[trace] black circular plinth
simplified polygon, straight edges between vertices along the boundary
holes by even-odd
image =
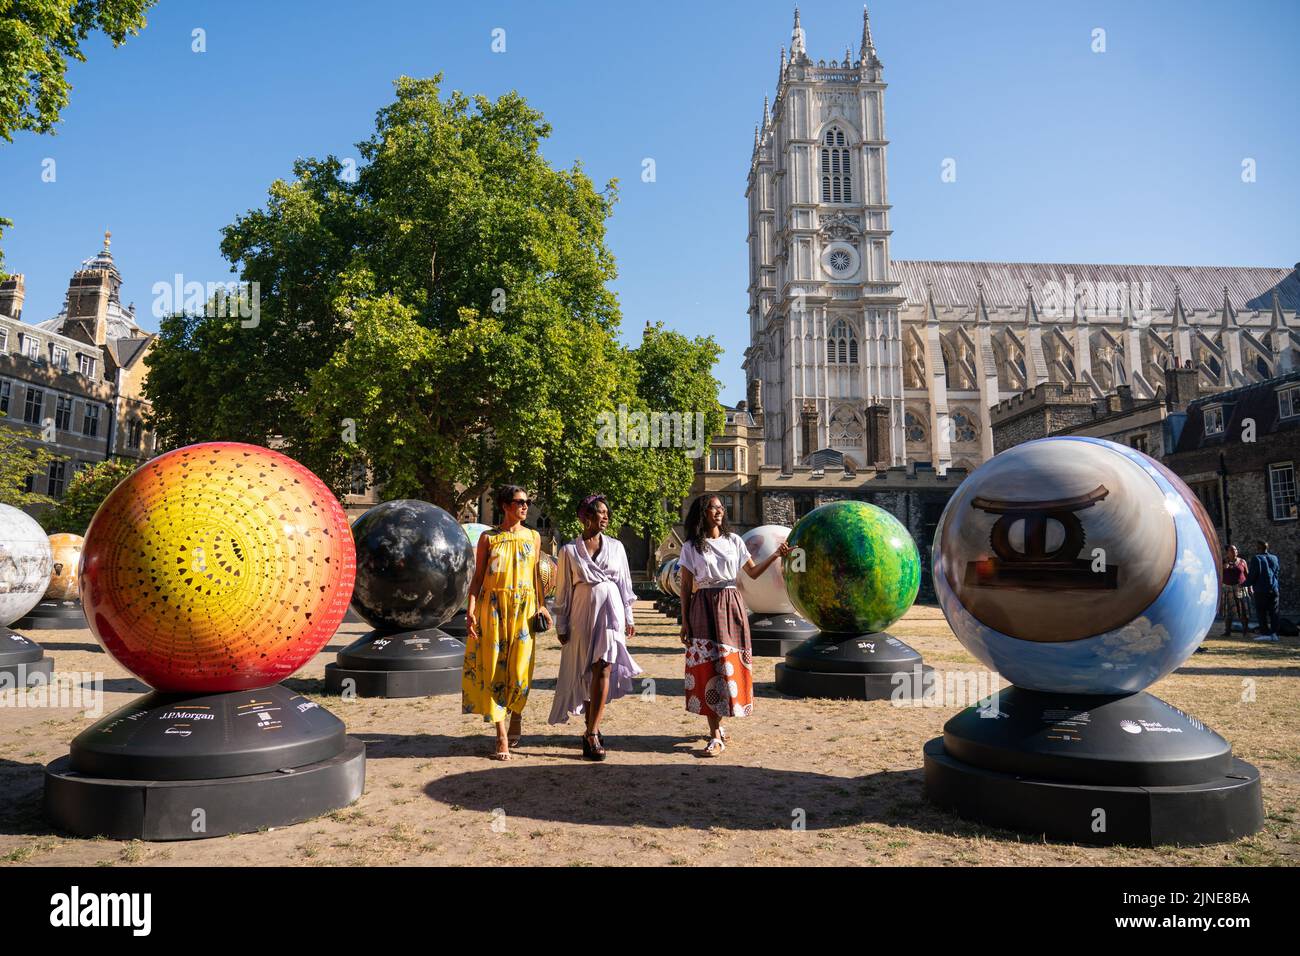
[[[41,660],[44,656],[44,650],[40,646],[23,635],[4,627],[0,627],[0,667],[24,664],[31,664]]]
[[[775,665],[775,685],[780,692],[797,697],[845,698],[863,700],[908,700],[924,696],[932,669],[924,665],[920,654],[900,640],[884,632],[849,635],[826,632],[819,632],[787,653],[783,664]]]
[[[453,667],[459,671],[463,663],[465,648],[462,642],[437,627],[419,630],[401,632],[369,631],[337,654],[337,662],[340,667],[353,670],[402,671],[439,670]]]
[[[87,627],[83,606],[80,602],[42,601],[25,616],[17,621],[14,626],[23,629],[57,629],[70,630]]]
[[[466,622],[467,614],[465,609],[461,609],[447,621],[439,625],[438,629],[450,636],[462,639],[467,635],[467,627]]]
[[[1099,697],[1040,693],[1010,686],[949,720],[942,736],[924,745],[925,785],[930,801],[969,820],[1062,840],[1103,845],[1200,845],[1233,840],[1258,831],[1264,822],[1258,770],[1233,756],[1226,740],[1196,720],[1148,693]]]
[[[341,623],[350,624],[368,624],[350,605]]]
[[[0,691],[13,689],[47,685],[52,681],[54,661],[46,656],[33,662],[13,664],[0,664]]]
[[[71,769],[71,757],[62,757],[45,767],[44,809],[47,820],[64,830],[83,837],[103,836],[112,839],[175,840],[207,838],[295,824],[347,806],[362,796],[365,780],[365,746],[360,740],[345,736],[336,755],[291,769],[233,777],[193,780],[111,779],[80,774]]]
[[[346,738],[343,722],[312,701],[278,684],[255,690],[202,695],[151,692],[100,720],[72,740],[68,769],[82,776],[132,781],[201,780],[269,773],[329,760],[342,752]]]
[[[324,692],[345,697],[374,698],[393,698],[426,697],[460,692],[462,680],[462,666],[437,670],[411,670],[389,671],[348,669],[332,663],[325,666]]]
[[[437,627],[418,631],[398,632],[371,631],[339,653],[336,663],[325,666],[325,692],[358,697],[420,697],[459,692],[465,649],[463,643]]]
[[[795,648],[818,633],[817,627],[796,613],[783,613],[765,614],[751,613],[749,618],[752,652],[755,657],[783,657]]]

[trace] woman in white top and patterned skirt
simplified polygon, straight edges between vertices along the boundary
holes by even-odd
[[[749,716],[753,705],[752,655],[747,609],[735,583],[741,571],[757,579],[773,562],[790,551],[785,544],[760,564],[754,563],[741,537],[731,532],[727,524],[725,508],[717,495],[705,494],[693,501],[686,520],[686,539],[680,556],[682,629],[681,639],[686,648],[685,671],[686,708],[690,712],[706,716],[711,736],[703,755],[713,757],[723,752],[728,736],[722,722],[724,718]]]

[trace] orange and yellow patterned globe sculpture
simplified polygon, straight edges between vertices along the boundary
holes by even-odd
[[[355,577],[355,552],[348,520],[336,498],[311,471],[282,454],[251,444],[216,442],[189,446],[158,456],[126,479],[102,502],[85,536],[80,584],[86,620],[102,646],[122,665],[159,691],[200,693],[244,690],[277,684],[313,657],[336,631],[348,607]]]

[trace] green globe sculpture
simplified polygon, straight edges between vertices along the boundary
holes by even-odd
[[[858,501],[837,501],[816,508],[797,523],[787,542],[794,551],[783,560],[783,572],[790,598],[798,611],[826,632],[859,634],[884,630],[901,617],[915,601],[920,581],[920,559],[917,547],[906,528],[893,515],[878,506]]]
[[[787,541],[792,550],[783,560],[783,574],[789,596],[796,610],[819,628],[819,633],[788,652],[776,669],[776,689],[791,696],[894,700],[921,696],[932,673],[915,650],[884,630],[906,613],[918,594],[921,569],[919,551],[905,526],[888,511],[863,501],[831,501],[811,511],[795,525]]]

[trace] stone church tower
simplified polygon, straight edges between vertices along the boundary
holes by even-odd
[[[748,187],[750,273],[749,294],[750,345],[745,357],[750,409],[763,414],[766,464],[788,471],[818,449],[833,448],[850,456],[858,465],[903,463],[904,437],[902,353],[898,308],[904,301],[890,272],[890,209],[887,186],[883,66],[877,54],[865,8],[858,56],[846,50],[842,61],[812,61],[796,8],[789,57],[782,47],[775,99],[756,131]]]
[[[838,60],[811,60],[797,9],[789,54],[782,47],[775,97],[757,126],[747,183],[750,345],[745,354],[748,408],[763,428],[765,469],[865,468],[924,463],[942,475],[951,467],[973,468],[994,453],[990,413],[999,403],[1046,383],[1058,383],[1084,401],[1154,400],[1162,396],[1169,370],[1194,370],[1202,396],[1265,380],[1300,367],[1300,267],[1237,267],[896,260],[890,256],[891,206],[888,202],[883,69],[864,8],[860,48]]]

